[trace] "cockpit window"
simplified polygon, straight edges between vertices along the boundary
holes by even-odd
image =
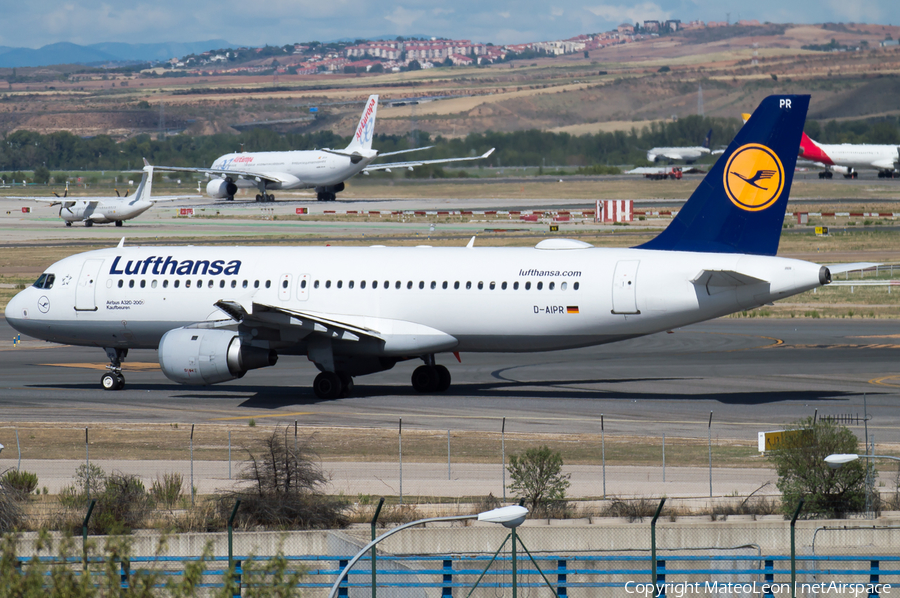
[[[53,274],[43,273],[39,278],[33,285],[36,288],[45,289],[49,289],[53,286],[55,279],[55,275]]]

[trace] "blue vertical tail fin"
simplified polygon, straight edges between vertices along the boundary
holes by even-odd
[[[714,130],[710,129],[707,134],[702,145],[703,148],[709,149],[711,145],[711,139],[713,131]]]
[[[667,228],[656,237],[637,248],[659,250],[776,255],[778,247],[810,95],[778,95],[764,99]]]

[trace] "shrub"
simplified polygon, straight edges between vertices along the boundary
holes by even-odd
[[[18,492],[22,495],[29,495],[35,491],[38,486],[38,476],[32,472],[11,470],[5,473],[0,481],[3,486]]]
[[[243,501],[237,516],[242,526],[260,526],[277,529],[322,529],[343,528],[349,524],[344,512],[348,504],[344,499],[326,496],[323,489],[328,480],[311,449],[306,442],[296,445],[287,441],[287,428],[274,430],[272,434],[247,450],[248,455],[239,477],[251,483],[248,488],[224,492],[218,495],[219,516],[228,517],[236,499]]]
[[[779,477],[777,487],[782,493],[782,510],[785,515],[792,515],[800,499],[805,499],[804,515],[840,518],[849,513],[863,511],[866,501],[866,466],[860,460],[848,463],[833,470],[824,460],[827,455],[836,454],[858,453],[860,449],[858,440],[851,430],[832,421],[820,419],[814,422],[811,417],[798,421],[788,429],[800,433],[784,436],[778,449],[768,453],[768,457],[775,467]]]
[[[510,456],[510,463],[507,469],[511,477],[510,489],[520,498],[525,500],[530,506],[530,510],[536,514],[543,514],[549,504],[565,500],[566,490],[570,484],[569,480],[570,474],[561,474],[563,461],[560,453],[552,451],[547,445],[529,449],[520,455],[514,454]]]
[[[182,474],[175,472],[164,473],[161,479],[159,476],[151,483],[150,496],[155,504],[171,508],[175,506],[182,494],[184,479]]]

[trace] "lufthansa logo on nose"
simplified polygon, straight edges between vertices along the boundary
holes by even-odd
[[[729,158],[724,171],[724,188],[730,200],[738,207],[747,211],[761,211],[773,205],[780,196],[784,186],[784,167],[775,152],[762,144],[747,144],[737,149]]]
[[[41,296],[38,300],[38,306],[39,310],[43,313],[47,313],[50,308],[50,303],[49,299],[45,296]]]

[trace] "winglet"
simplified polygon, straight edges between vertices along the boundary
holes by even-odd
[[[147,159],[144,156],[143,160],[144,166],[147,167],[151,166]]]
[[[486,158],[490,156],[495,150],[495,148],[492,148],[489,150],[480,157],[482,158]]]
[[[474,247],[475,238],[477,237],[473,236],[468,243],[467,242],[466,248],[470,248]]]
[[[125,241],[125,237],[123,236],[117,246],[117,248],[123,248],[124,246]]]

